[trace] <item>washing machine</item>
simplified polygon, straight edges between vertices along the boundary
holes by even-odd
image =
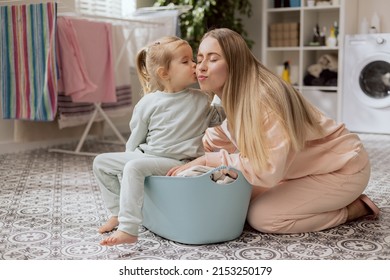
[[[351,131],[367,133],[377,133],[390,134],[390,34],[382,34],[370,34],[346,35],[344,47],[343,84],[341,111],[341,119]]]

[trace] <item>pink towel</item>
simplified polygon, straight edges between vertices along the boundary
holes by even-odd
[[[112,102],[116,102],[114,67],[112,51],[111,32],[111,24],[91,21],[66,17],[58,17],[58,36],[60,75],[61,81],[65,94],[71,97],[73,102],[101,102],[105,103]]]

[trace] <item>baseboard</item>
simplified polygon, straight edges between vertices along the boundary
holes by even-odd
[[[0,143],[0,154],[6,154],[10,153],[23,152],[36,149],[45,148],[49,148],[58,145],[72,143],[77,143],[78,140],[74,138],[70,139],[59,139],[47,141],[24,142],[7,141],[1,142]]]

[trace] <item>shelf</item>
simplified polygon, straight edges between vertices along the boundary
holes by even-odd
[[[338,89],[337,87],[329,86],[303,86],[302,85],[301,90],[305,91],[309,90],[314,91],[319,91],[333,93],[337,93]]]
[[[277,8],[273,7],[274,3],[273,0],[263,0],[262,45],[262,55],[261,60],[263,64],[276,74],[280,74],[285,62],[289,60],[290,66],[290,78],[293,83],[295,88],[301,92],[321,110],[328,113],[332,117],[337,119],[339,115],[338,109],[342,85],[342,73],[338,70],[342,68],[343,42],[339,41],[336,46],[313,46],[308,43],[313,41],[314,29],[318,25],[319,31],[325,34],[325,43],[330,34],[330,30],[337,21],[339,38],[343,38],[346,31],[350,32],[350,28],[345,19],[347,13],[354,13],[357,11],[356,4],[347,7],[345,6],[354,0],[340,0],[340,5],[318,6],[309,7],[306,0],[301,0],[301,7]],[[304,83],[321,84],[325,84],[320,80],[308,79],[308,68],[311,71],[321,71],[321,65],[328,56],[326,55],[330,55],[334,58],[328,62],[328,68],[322,68],[331,71],[338,71],[338,73],[332,73],[328,76],[326,72],[321,78],[328,77],[326,82],[336,86],[313,86],[307,85]],[[292,23],[298,23],[298,41],[296,37],[293,39],[298,42],[297,46],[294,45],[289,48],[286,37],[292,32],[284,26]],[[336,79],[337,76],[337,84],[331,79]],[[280,45],[280,39],[285,40]],[[283,28],[279,27],[283,24]],[[333,59],[336,58],[337,62]]]
[[[306,11],[317,11],[332,10],[336,10],[340,9],[340,5],[330,5],[328,6],[317,6],[311,7],[307,6],[301,7],[280,8],[268,8],[266,12],[273,13],[289,12],[305,10]]]
[[[273,12],[277,13],[282,12],[289,12],[298,11],[298,12],[302,9],[299,7],[295,7],[291,8],[271,8],[267,9],[267,12]]]
[[[299,47],[267,47],[267,51],[300,51],[301,48]]]
[[[337,47],[320,46],[304,46],[303,45],[302,50],[307,51],[324,51],[328,50],[333,51],[338,51],[339,49],[339,47],[335,46]]]
[[[327,51],[325,50],[334,51],[338,51],[339,49],[339,47],[338,46],[334,47],[322,46],[304,46],[302,47],[267,47],[266,50],[275,52],[278,51],[298,51],[302,50],[307,51]]]
[[[340,6],[339,5],[335,6],[337,5],[330,5],[328,6],[321,6],[307,7],[309,6],[302,7],[302,10],[307,11],[318,11],[335,10],[339,10],[340,8]]]

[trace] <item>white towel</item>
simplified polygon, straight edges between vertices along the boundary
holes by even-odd
[[[220,170],[217,170],[211,174],[211,179],[217,183],[220,184],[227,184],[235,181],[236,176],[238,175],[236,173],[231,171],[232,170],[228,170],[228,172],[224,172],[224,169]],[[186,177],[191,177],[200,176],[206,173],[215,169],[216,168],[206,166],[196,165],[177,174],[177,176]]]

